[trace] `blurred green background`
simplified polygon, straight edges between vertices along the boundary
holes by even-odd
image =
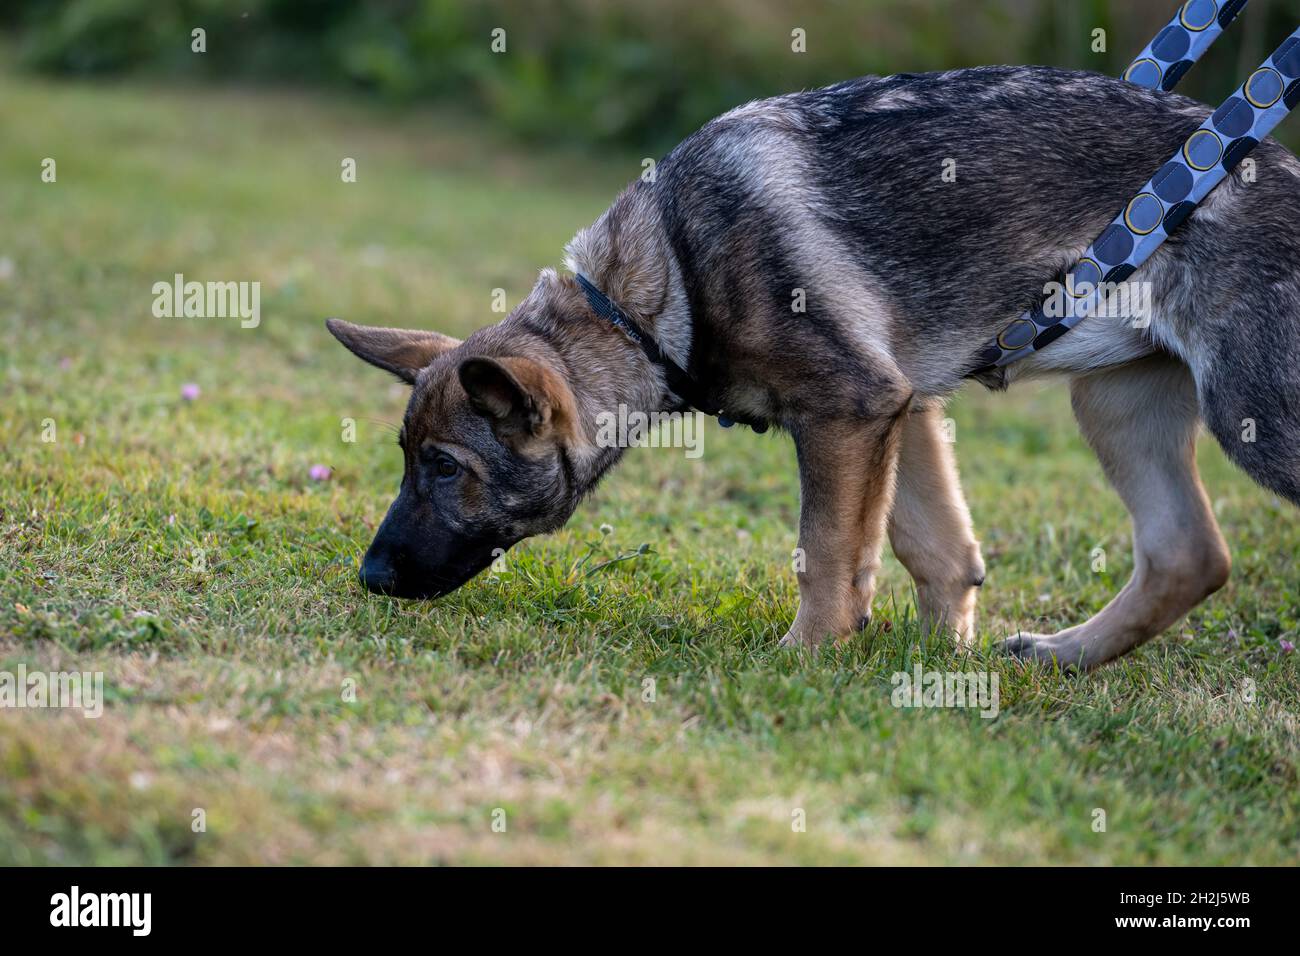
[[[1201,470],[1235,561],[1232,582],[1166,634],[1088,681],[1020,666],[991,651],[920,638],[907,573],[887,555],[873,630],[809,663],[775,647],[795,613],[798,475],[789,438],[709,425],[703,459],[643,448],[600,486],[563,531],[512,548],[507,573],[482,576],[441,602],[397,602],[364,593],[354,573],[401,475],[394,434],[408,391],[349,355],[325,333],[323,316],[463,334],[494,321],[493,289],[513,305],[640,167],[708,118],[749,98],[862,75],[980,63],[1041,62],[1118,72],[1173,12],[1175,0],[1140,2],[553,2],[166,2],[162,0],[0,0],[0,668],[103,671],[108,707],[99,721],[62,709],[0,708],[0,863],[850,863],[1293,864],[1300,856],[1300,602],[1298,513],[1236,472],[1211,440],[1200,443]],[[1070,421],[1068,392],[1057,383],[996,394],[969,387],[951,405],[963,478],[989,571],[979,615],[981,641],[1075,625],[1104,605],[1134,568],[1128,516]],[[1294,26],[1297,0],[1259,0],[1186,81],[1189,93],[1217,102]],[[892,707],[890,673],[913,668],[992,671],[1000,680],[1001,716]],[[263,323],[154,317],[152,283],[173,277],[262,282]],[[490,32],[504,27],[509,56],[491,54]],[[207,30],[207,54],[189,52],[193,27]],[[1108,29],[1106,55],[1090,52],[1094,28]],[[790,51],[793,28],[807,30],[807,54]],[[341,158],[357,159],[357,181],[342,181]],[[806,810],[807,832],[791,830],[792,808]],[[490,828],[498,807],[509,813],[508,833]],[[42,179],[44,158],[57,158],[58,180]],[[357,701],[341,699],[341,682],[356,678]]]
[[[532,139],[614,143],[661,152],[709,118],[743,101],[867,74],[930,70],[990,63],[1036,63],[1118,74],[1175,10],[1172,0],[688,0],[368,0],[6,0],[0,7],[0,26],[15,35],[18,63],[34,71],[105,76],[131,73],[209,82],[267,82],[360,91],[389,102],[447,101],[490,118],[513,134]],[[1187,79],[1181,91],[1216,104],[1292,29],[1300,15],[1300,0],[1252,0],[1247,15]],[[207,53],[196,57],[184,41],[194,26],[207,30]],[[504,28],[508,57],[492,53],[490,36]],[[791,52],[791,30],[806,30],[806,54]],[[1106,53],[1094,52],[1092,30],[1106,29]]]

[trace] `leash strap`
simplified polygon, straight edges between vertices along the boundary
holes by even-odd
[[[1067,276],[1065,292],[1054,301],[1053,316],[1046,315],[1045,302],[1009,323],[981,353],[972,376],[984,375],[1045,347],[1098,309],[1109,292],[1101,283],[1122,283],[1141,266],[1198,205],[1300,101],[1300,27],[1185,141],[1179,151],[1161,168],[1087,250]]]
[[[1187,0],[1151,43],[1137,56],[1123,74],[1124,80],[1151,89],[1169,91],[1174,87],[1248,4],[1248,0],[1228,0],[1220,3],[1213,0]]]
[[[1095,311],[1106,298],[1106,284],[1123,282],[1132,275],[1195,208],[1300,101],[1300,32],[1298,28],[1187,141],[1121,212],[1067,274],[1064,295],[1045,301],[1008,324],[978,355],[979,364],[966,377],[983,377],[1050,344]],[[1171,20],[1127,68],[1122,78],[1141,87],[1170,91],[1245,8],[1249,0],[1186,0]],[[725,428],[735,423],[705,395],[688,372],[663,353],[656,341],[580,272],[575,276],[594,312],[626,334],[652,362],[663,369],[667,385],[688,410],[693,407],[716,417]],[[744,422],[757,431],[767,430],[764,422]]]
[[[1170,91],[1244,9],[1249,0],[1186,0],[1168,23],[1140,53],[1123,73],[1124,80],[1146,88]],[[1047,309],[1045,303],[1010,322],[978,355],[979,364],[967,377],[985,376],[1053,341],[1076,323],[1060,328],[1044,341],[1038,341],[1040,334],[1057,325],[1046,315]],[[1082,271],[1085,276],[1095,275],[1086,252],[1084,257],[1069,275]],[[1078,313],[1085,303],[1076,303],[1073,294],[1063,302]],[[1068,285],[1071,293],[1080,292],[1078,285]],[[1067,276],[1067,284],[1074,282]]]

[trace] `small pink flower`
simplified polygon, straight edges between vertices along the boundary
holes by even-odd
[[[73,362],[70,357],[65,356],[60,358],[58,365],[61,370],[66,371],[72,368]]]
[[[328,466],[321,464],[313,464],[309,470],[309,476],[311,480],[321,482],[328,481],[332,475],[332,469]]]
[[[1291,641],[1284,639],[1279,639],[1280,647],[1283,653],[1291,653],[1295,651],[1295,646]]]
[[[194,383],[186,383],[182,385],[180,392],[182,399],[186,401],[193,401],[197,400],[201,393],[200,387]]]

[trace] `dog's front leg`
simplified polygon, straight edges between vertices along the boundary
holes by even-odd
[[[800,539],[803,562],[798,574],[800,601],[796,619],[780,644],[815,646],[829,635],[840,639],[856,631],[864,622],[864,599],[869,610],[885,527],[891,504],[901,415],[878,419],[816,421],[793,429],[800,469],[801,489]]]

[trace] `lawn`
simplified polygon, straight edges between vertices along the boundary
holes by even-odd
[[[962,394],[952,405],[957,451],[988,568],[975,651],[919,637],[907,575],[888,558],[874,624],[861,638],[810,661],[775,647],[798,605],[791,559],[799,500],[793,450],[787,438],[708,426],[702,458],[671,449],[635,449],[561,533],[514,548],[503,569],[436,603],[404,603],[363,593],[354,570],[400,479],[395,432],[406,390],[346,353],[323,329],[323,316],[463,333],[491,321],[494,288],[512,305],[640,167],[640,157],[534,151],[452,113],[386,113],[356,103],[285,93],[52,84],[4,75],[0,125],[0,669],[102,671],[107,702],[97,720],[71,710],[0,709],[0,863],[197,864],[286,863],[1148,863],[1293,864],[1300,849],[1300,665],[1286,647],[1300,640],[1300,514],[1236,473],[1208,438],[1201,443],[1202,471],[1234,557],[1233,581],[1180,625],[1123,661],[1083,679],[1022,667],[983,646],[1017,628],[1052,630],[1090,615],[1124,582],[1132,563],[1127,516],[1076,433],[1063,386]],[[262,282],[260,325],[242,329],[237,319],[155,318],[151,286],[173,277]],[[1002,693],[996,720],[967,709],[894,708],[890,675],[918,664],[933,671],[993,671]],[[41,182],[43,158],[57,160],[57,182]],[[356,159],[357,182],[341,182],[342,159]]]

